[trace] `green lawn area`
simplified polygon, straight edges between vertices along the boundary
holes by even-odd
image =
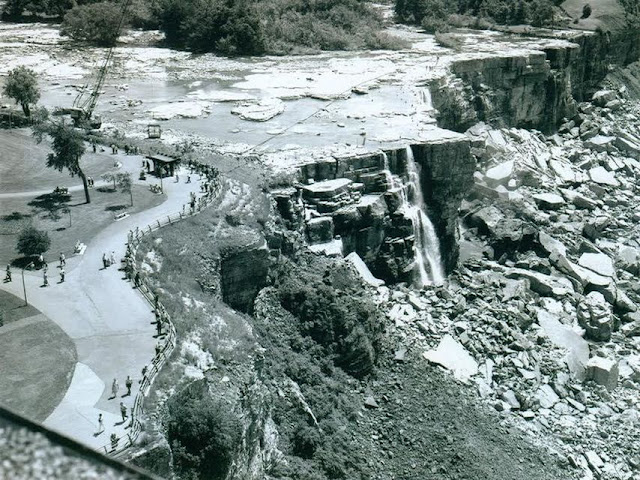
[[[66,171],[60,172],[51,168],[46,168],[46,158],[51,151],[49,142],[46,138],[42,143],[38,144],[31,134],[31,129],[22,128],[10,130],[0,130],[0,149],[1,153],[0,166],[0,193],[9,193],[31,191],[53,190],[56,186],[67,187],[81,185],[81,180],[77,177],[71,177]],[[108,148],[103,152],[93,153],[89,145],[87,145],[87,150],[81,161],[81,165],[86,175],[93,177],[96,181],[100,180],[100,176],[113,168],[113,159]]]
[[[27,198],[19,197],[0,200],[0,265],[5,266],[9,263],[20,265],[20,256],[15,249],[20,231],[26,226],[32,224],[37,228],[48,231],[51,241],[51,247],[45,257],[48,261],[55,261],[63,251],[68,258],[72,256],[75,244],[78,240],[87,244],[101,231],[113,222],[115,213],[126,211],[131,214],[151,208],[160,204],[166,199],[165,195],[154,194],[146,187],[136,184],[133,189],[134,206],[130,207],[130,199],[128,193],[116,192],[106,187],[91,190],[91,203],[86,205],[83,191],[76,191],[65,197],[56,197],[50,194]]]
[[[23,318],[0,327],[0,403],[38,422],[44,421],[62,399],[70,383],[77,360],[75,345],[62,329],[34,308],[30,307],[22,312]],[[23,302],[18,298],[4,292],[0,298],[0,309],[10,308]]]
[[[3,290],[0,290],[0,311],[3,315],[3,320],[2,324],[7,325],[12,322],[39,314],[39,311],[30,305],[26,306],[25,307],[23,299],[17,297]],[[12,281],[21,281],[15,275]]]

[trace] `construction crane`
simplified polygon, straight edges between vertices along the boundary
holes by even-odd
[[[103,87],[107,72],[115,51],[115,41],[114,45],[110,47],[102,65],[98,71],[98,76],[92,88],[91,89],[89,83],[85,84],[78,95],[74,100],[72,108],[67,110],[78,127],[87,127],[96,129],[101,127],[102,122],[100,116],[93,114]],[[116,32],[116,38],[120,35],[131,0],[123,0]]]

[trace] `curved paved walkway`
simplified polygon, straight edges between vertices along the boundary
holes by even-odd
[[[123,274],[116,265],[102,270],[102,252],[115,252],[118,261],[124,256],[128,232],[138,227],[142,228],[162,217],[177,213],[188,200],[190,192],[199,192],[198,175],[193,175],[192,183],[187,185],[182,174],[180,184],[169,178],[165,179],[164,186],[168,199],[159,206],[113,223],[88,245],[84,255],[67,259],[66,282],[59,283],[57,262],[49,265],[49,287],[42,287],[42,272],[26,272],[25,277],[29,302],[58,324],[76,344],[78,359],[70,386],[61,402],[43,424],[94,448],[108,444],[111,432],[121,436],[129,422],[121,423],[119,403],[123,401],[129,411],[136,395],[142,368],[150,363],[155,353],[155,317],[145,299],[123,279]],[[15,273],[13,282],[0,286],[19,297],[23,296],[19,272]],[[127,374],[135,380],[131,396],[121,397],[127,391],[124,385]],[[111,383],[116,377],[121,388],[116,399],[111,399]],[[105,431],[96,437],[98,413],[103,413]]]

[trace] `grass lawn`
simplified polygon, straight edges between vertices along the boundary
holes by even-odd
[[[0,403],[38,422],[44,421],[62,399],[70,383],[77,360],[75,345],[60,327],[36,310],[32,308],[21,313],[29,315],[0,328]],[[23,302],[18,298],[9,299],[7,295],[13,296],[5,293],[0,298],[0,308],[5,309],[5,305],[11,306]]]
[[[67,196],[57,197],[50,194],[27,198],[19,197],[0,200],[0,265],[11,263],[17,266],[21,266],[20,256],[15,249],[20,231],[26,226],[32,224],[37,228],[48,231],[51,241],[51,245],[45,257],[48,261],[56,261],[61,251],[68,257],[72,256],[75,244],[78,240],[87,244],[101,231],[113,222],[115,213],[126,211],[131,214],[149,209],[162,203],[167,197],[153,193],[143,186],[135,185],[133,189],[134,206],[130,207],[129,193],[115,192],[107,187],[91,190],[91,203],[86,205],[83,191],[75,191]],[[14,272],[15,276],[20,272]]]
[[[46,167],[46,159],[51,150],[49,141],[46,139],[39,145],[32,136],[30,129],[22,128],[10,130],[0,130],[0,150],[1,154],[0,169],[0,193],[51,190],[57,186],[69,187],[83,184],[78,177],[71,177],[67,171],[59,172],[54,169]],[[93,153],[91,147],[87,144],[87,150],[81,161],[81,165],[86,175],[92,176],[97,182],[103,173],[113,169],[113,158],[109,153],[108,149],[103,152]]]
[[[2,320],[0,323],[0,327],[3,325],[7,325],[12,322],[36,315],[40,313],[39,311],[30,305],[26,306],[24,304],[24,300],[13,295],[3,290],[0,290],[0,311],[3,315]],[[12,281],[20,281],[15,275]]]

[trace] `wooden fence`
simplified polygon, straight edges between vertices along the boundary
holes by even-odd
[[[121,457],[126,450],[135,443],[142,430],[142,425],[140,418],[144,412],[144,399],[147,395],[157,375],[172,353],[177,343],[177,335],[173,322],[160,301],[156,307],[153,290],[146,279],[141,279],[138,290],[149,303],[155,312],[156,308],[166,313],[163,316],[168,326],[168,332],[164,338],[163,344],[143,376],[130,413],[131,420],[129,426],[125,427],[130,430],[124,435],[97,449],[113,457]],[[216,200],[220,193],[222,185],[220,177],[216,176],[212,181],[212,189],[198,198],[193,209],[188,205],[183,205],[182,211],[158,219],[142,229],[138,228],[134,231],[129,232],[128,242],[133,259],[139,246],[144,237],[165,226],[173,224],[183,219],[197,215]],[[158,316],[156,321],[162,321]]]

